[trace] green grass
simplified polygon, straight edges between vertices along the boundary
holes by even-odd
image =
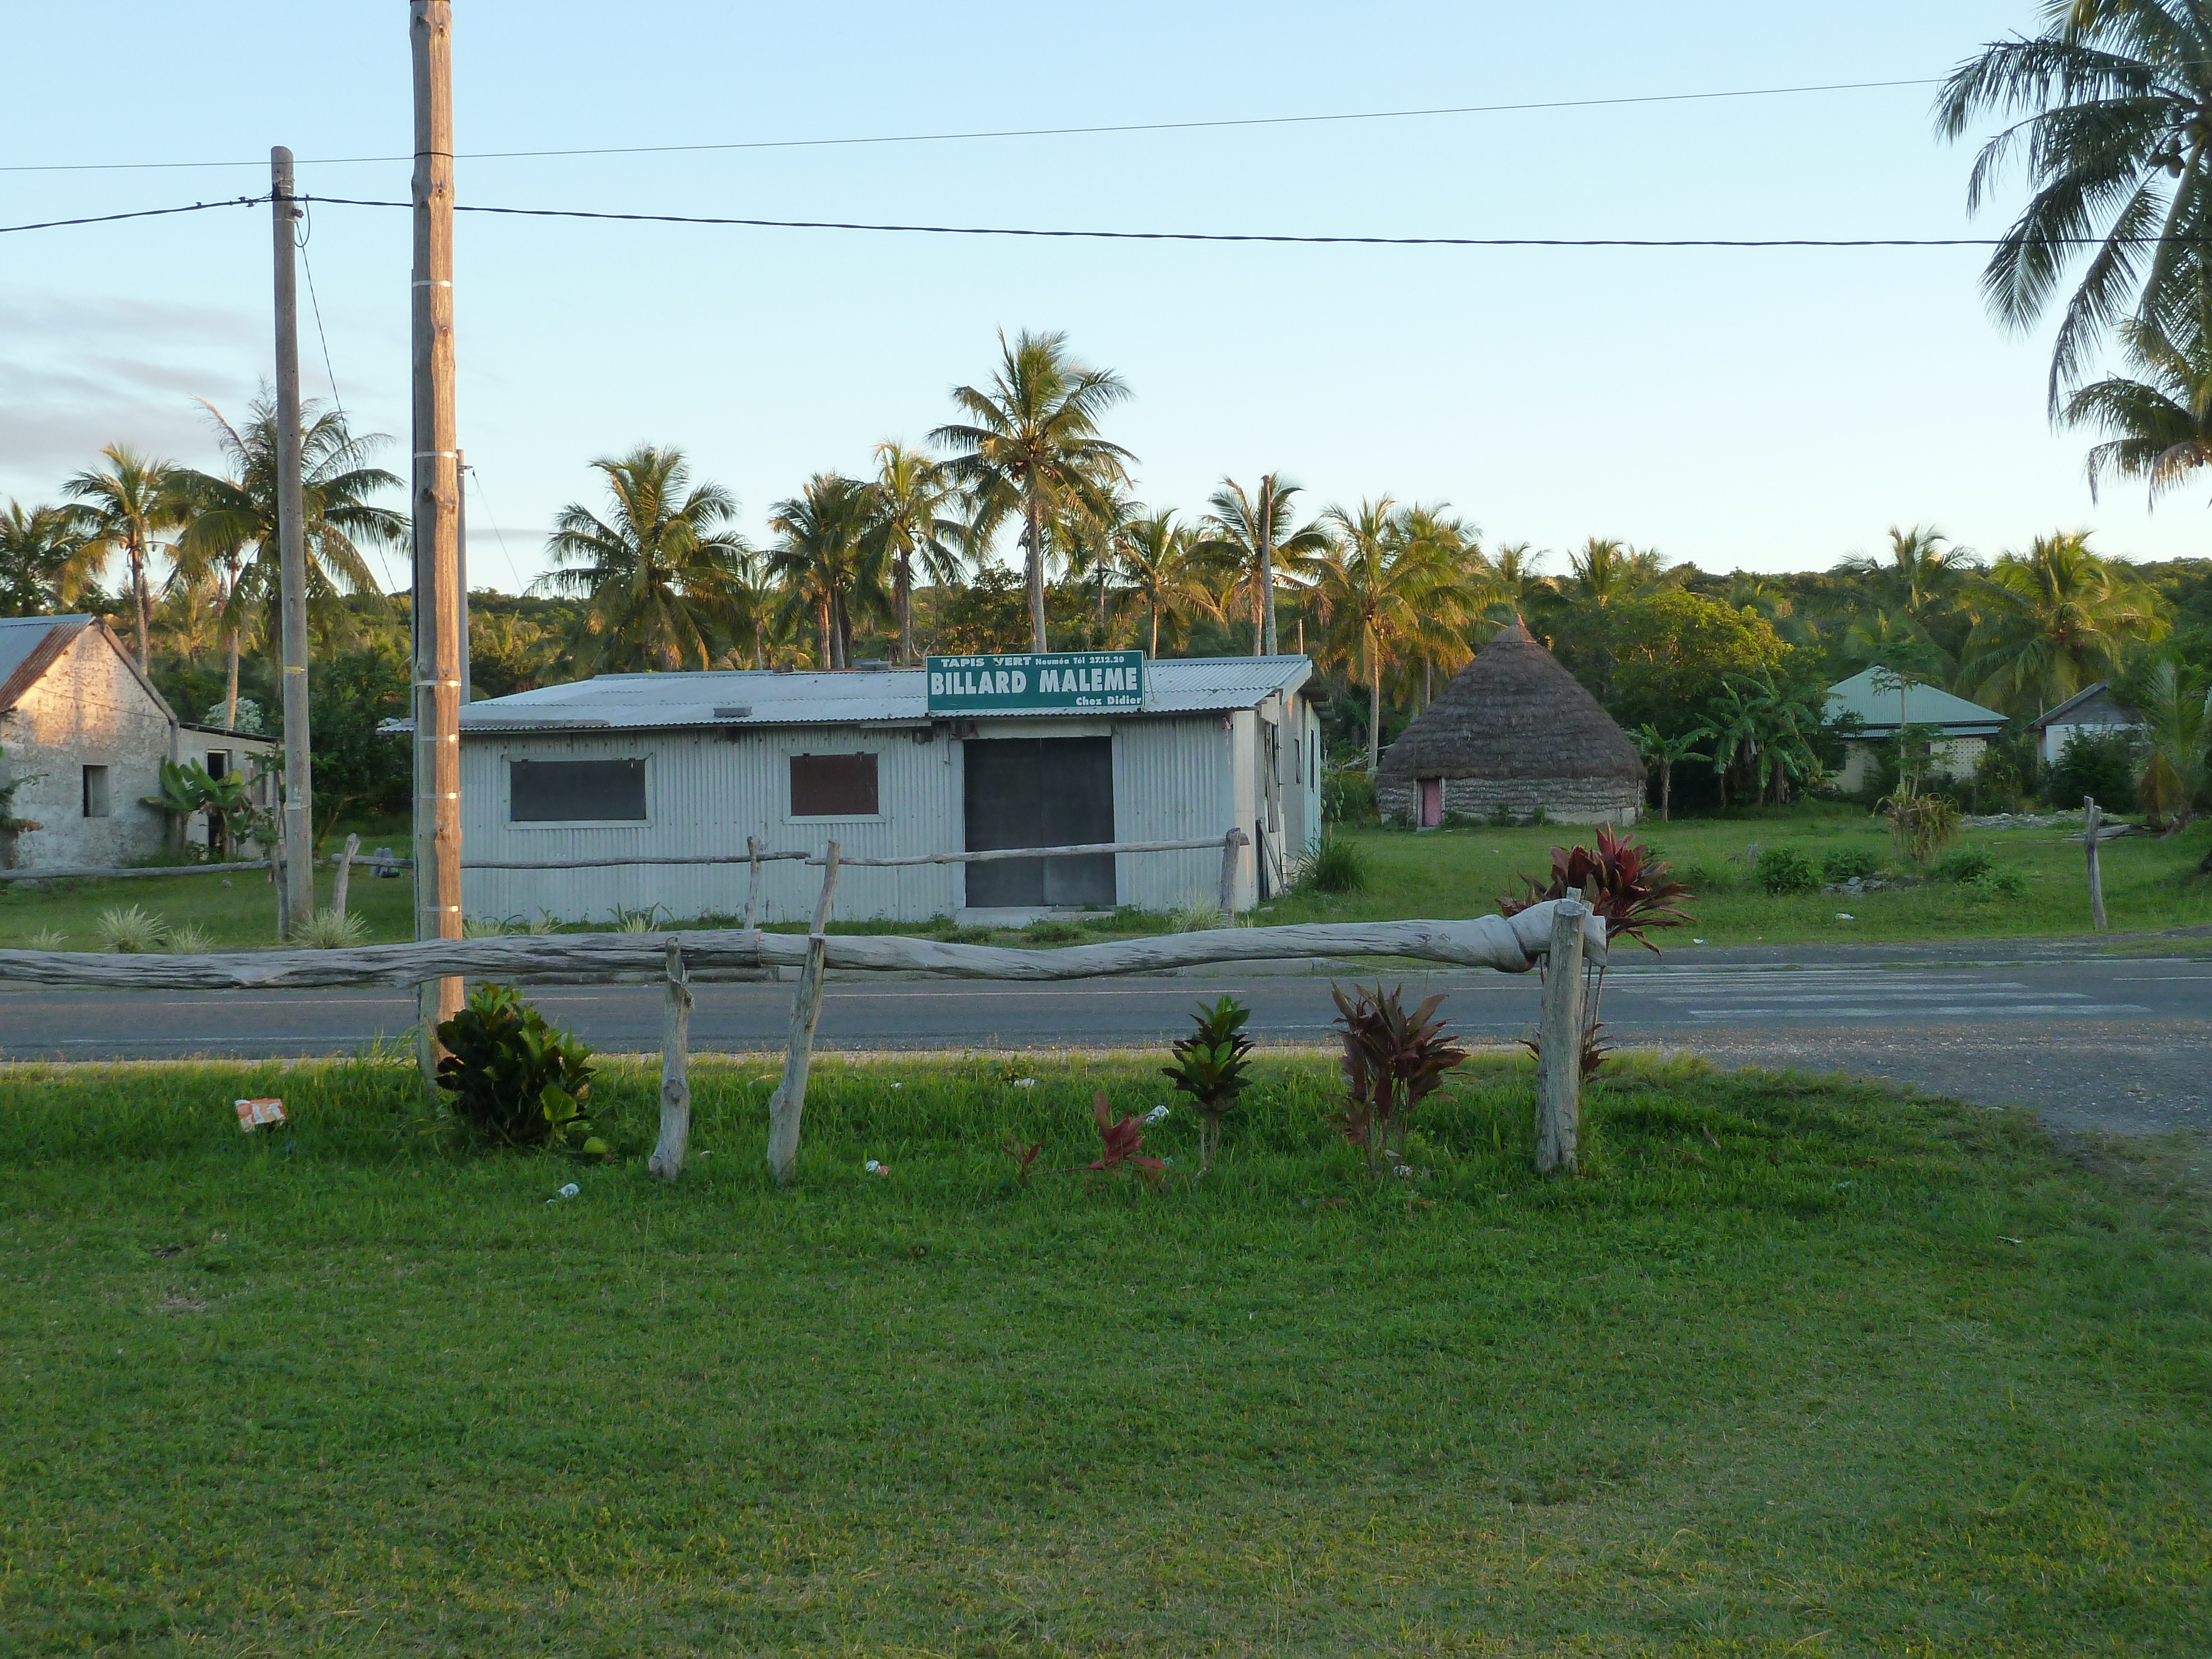
[[[1747,848],[1787,846],[1803,851],[1816,866],[1831,850],[1862,848],[1887,865],[1899,864],[1883,826],[1856,810],[1815,806],[1771,817],[1647,823],[1640,832],[1693,885],[1695,927],[1659,940],[1670,947],[1695,935],[1712,945],[2058,936],[2090,931],[2082,850],[2057,830],[1966,831],[1957,845],[1985,848],[2027,878],[2024,894],[2010,899],[1939,881],[1880,894],[1769,896],[1756,885]],[[1518,890],[1517,876],[1547,872],[1551,848],[1590,839],[1590,829],[1563,827],[1436,830],[1419,835],[1372,830],[1342,832],[1362,853],[1370,878],[1368,892],[1352,896],[1291,892],[1247,916],[1256,924],[1491,915],[1500,895]],[[41,928],[59,928],[73,949],[98,948],[94,922],[102,908],[136,902],[177,924],[194,921],[208,929],[219,950],[274,944],[275,895],[258,872],[246,872],[225,890],[213,877],[52,883],[27,892],[9,883],[0,893],[0,947],[25,945]],[[2109,921],[2119,932],[2212,924],[2212,879],[2194,873],[2212,840],[2212,820],[2172,841],[2136,836],[2106,844],[2101,850]],[[373,880],[356,872],[351,904],[372,926],[368,943],[410,939],[411,882]],[[1152,933],[1173,927],[1171,916],[1133,909],[1079,919],[1086,937]],[[958,937],[1007,945],[1066,944],[1066,939],[1001,929],[962,931]],[[832,933],[927,933],[932,923],[832,921]],[[737,927],[735,915],[675,921],[672,925]],[[771,931],[804,932],[805,921],[773,925]],[[333,872],[319,876],[326,902]]]
[[[2197,1655],[2212,1623],[2212,1297],[2201,1141],[2069,1161],[2025,1118],[1802,1078],[1626,1063],[1591,1094],[1588,1173],[1546,1182],[1527,1173],[1528,1071],[1490,1060],[1425,1115],[1410,1149],[1418,1182],[1371,1183],[1323,1125],[1328,1067],[1274,1059],[1212,1177],[1188,1180],[1193,1125],[1180,1113],[1149,1138],[1177,1172],[1162,1194],[1064,1175],[1016,1187],[1000,1138],[1046,1138],[1050,1164],[1085,1158],[1091,1086],[1139,1109],[1163,1093],[1144,1063],[818,1064],[797,1190],[763,1181],[767,1066],[700,1070],[696,1168],[672,1191],[643,1175],[653,1080],[619,1070],[600,1089],[625,1157],[612,1168],[453,1156],[423,1134],[410,1077],[375,1064],[0,1070],[12,1158],[1,1219],[0,1648],[21,1654],[1711,1655]],[[292,1127],[241,1137],[228,1100],[282,1092]]]
[[[1948,881],[1865,895],[1768,896],[1753,879],[1749,846],[1796,848],[1817,866],[1830,850],[1861,848],[1887,866],[1899,865],[1883,825],[1861,811],[1814,807],[1774,817],[1645,823],[1638,831],[1693,887],[1695,927],[1654,936],[1669,951],[1692,936],[1723,945],[2070,935],[2090,932],[2083,849],[2058,830],[1967,830],[1956,845],[1986,849],[2027,878],[2020,898],[1989,897]],[[1370,882],[1366,894],[1334,897],[1294,892],[1259,910],[1251,919],[1262,924],[1488,914],[1501,894],[1519,891],[1518,875],[1547,875],[1551,847],[1589,842],[1589,829],[1555,828],[1347,832],[1365,859]],[[2212,879],[2193,873],[2212,843],[2212,823],[2201,823],[2173,841],[2130,836],[2100,848],[2109,921],[2120,932],[2212,924]]]

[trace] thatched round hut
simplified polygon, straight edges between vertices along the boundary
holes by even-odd
[[[1377,781],[1377,805],[1385,820],[1431,828],[1451,815],[1485,820],[1531,821],[1624,825],[1635,822],[1644,801],[1646,769],[1632,740],[1592,696],[1517,620],[1502,629],[1452,679],[1436,701],[1413,720],[1382,757]]]

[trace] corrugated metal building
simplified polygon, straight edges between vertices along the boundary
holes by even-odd
[[[466,705],[462,712],[463,904],[468,915],[588,921],[656,905],[675,918],[741,913],[749,875],[744,865],[544,871],[471,867],[487,863],[744,854],[749,834],[770,848],[818,850],[833,837],[850,856],[884,857],[1003,848],[1222,837],[1232,826],[1246,831],[1235,897],[1240,909],[1282,888],[1320,831],[1318,720],[1300,692],[1311,671],[1305,657],[1185,659],[1147,663],[1143,708],[1098,714],[931,714],[926,670],[667,672],[605,676]],[[1089,906],[1170,908],[1217,896],[1222,854],[1203,850],[842,872],[836,903],[839,917],[917,921],[982,909],[1015,913]],[[785,861],[763,870],[762,921],[799,920],[811,914],[820,872]]]

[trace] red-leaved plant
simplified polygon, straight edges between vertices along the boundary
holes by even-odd
[[[1674,879],[1667,861],[1654,857],[1636,838],[1616,836],[1609,826],[1600,825],[1595,851],[1582,847],[1552,848],[1549,885],[1540,884],[1536,878],[1519,878],[1528,890],[1527,897],[1500,896],[1500,914],[1510,916],[1535,903],[1578,894],[1607,921],[1608,939],[1626,935],[1658,953],[1658,947],[1644,936],[1645,928],[1680,927],[1694,920],[1678,905],[1694,895],[1685,884]]]
[[[1102,1146],[1101,1155],[1087,1164],[1044,1171],[1052,1175],[1095,1171],[1126,1176],[1134,1172],[1158,1188],[1165,1179],[1166,1164],[1163,1159],[1141,1154],[1143,1136],[1141,1119],[1133,1116],[1115,1120],[1106,1092],[1099,1091],[1094,1093],[1094,1115]],[[1044,1143],[1024,1144],[1018,1137],[1008,1135],[1002,1148],[1015,1162],[1018,1180],[1026,1184]]]
[[[1378,983],[1371,993],[1355,987],[1351,999],[1334,985],[1331,990],[1340,1011],[1344,1053],[1340,1063],[1347,1088],[1347,1100],[1334,1119],[1347,1139],[1364,1151],[1371,1173],[1380,1173],[1386,1160],[1398,1158],[1403,1132],[1418,1104],[1440,1085],[1443,1073],[1467,1058],[1435,1013],[1443,1000],[1442,993],[1426,999],[1410,1016],[1401,1007],[1402,986],[1386,994]]]

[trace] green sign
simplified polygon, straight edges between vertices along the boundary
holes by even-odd
[[[1006,654],[927,658],[927,709],[931,714],[1031,713],[1092,713],[1140,710],[1146,703],[1146,661],[1141,651]]]

